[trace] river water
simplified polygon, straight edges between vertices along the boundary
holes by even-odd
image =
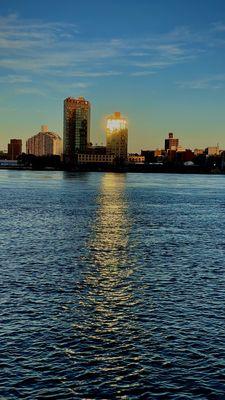
[[[225,176],[149,174],[83,173],[17,171],[0,170],[0,263],[1,267],[0,326],[0,399],[7,399],[180,399],[225,399]]]

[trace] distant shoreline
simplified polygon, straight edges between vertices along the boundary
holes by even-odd
[[[196,174],[203,175],[201,174],[220,175],[224,175],[225,171],[223,171],[217,168],[213,169],[195,166],[179,166],[175,167],[174,165],[173,167],[159,166],[161,167],[145,165],[141,166],[140,165],[136,166],[132,166],[124,167],[102,168],[104,167],[88,167],[84,166],[77,168],[53,168],[49,167],[43,168],[37,168],[17,166],[0,166],[0,170],[25,171],[45,171],[52,172],[59,171],[74,172],[72,173],[79,172],[77,173],[84,172],[103,172],[108,173],[106,172],[113,173],[111,172],[118,173],[142,173],[146,174],[147,173],[178,174]]]

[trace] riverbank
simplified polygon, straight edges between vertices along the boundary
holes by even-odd
[[[0,170],[12,170],[49,171],[87,172],[121,172],[125,173],[129,172],[140,173],[162,173],[169,174],[167,173],[192,174],[225,174],[225,170],[217,168],[213,168],[200,166],[185,166],[181,165],[177,166],[159,165],[153,165],[145,164],[143,165],[114,166],[109,166],[83,165],[72,167],[66,167],[62,166],[58,167],[42,167],[28,166],[0,166]]]

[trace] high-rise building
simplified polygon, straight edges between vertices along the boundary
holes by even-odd
[[[120,159],[126,160],[127,158],[128,135],[128,127],[127,120],[123,117],[122,117],[120,112],[116,112],[112,115],[107,117],[106,136],[106,146],[108,154],[114,154],[115,158]]]
[[[57,155],[62,155],[62,140],[58,134],[53,132],[49,131],[47,126],[46,125],[41,127],[42,131],[27,140],[26,145],[26,150],[27,154],[32,154],[36,156]]]
[[[171,132],[170,132],[167,139],[165,139],[165,151],[170,150],[177,150],[177,149],[179,146],[179,139],[174,138],[174,134]]]
[[[64,101],[64,137],[63,135],[64,146],[63,150],[65,162],[75,162],[75,155],[78,153],[85,153],[90,142],[90,102],[81,97],[75,99],[75,98],[68,97]]]
[[[22,153],[22,140],[20,139],[11,139],[9,144],[8,145],[8,159],[11,160],[16,160],[18,156]]]

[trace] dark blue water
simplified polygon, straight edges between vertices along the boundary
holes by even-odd
[[[11,399],[221,399],[225,399],[225,177],[219,176],[141,174],[79,173],[15,171],[0,171],[0,262],[1,266],[0,347],[0,399]]]

